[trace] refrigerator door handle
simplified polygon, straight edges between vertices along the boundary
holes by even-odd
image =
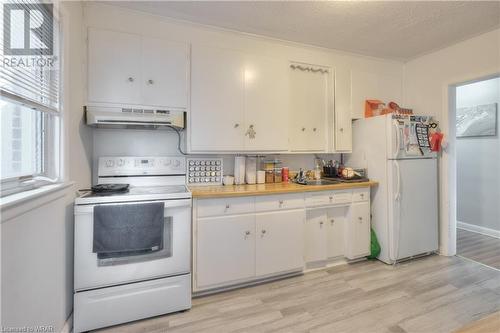
[[[401,141],[400,134],[400,130],[396,119],[393,122],[393,127],[396,133],[395,134],[396,144],[394,149],[393,147],[393,158],[397,158],[399,153],[400,147],[400,139]]]
[[[400,192],[401,182],[400,167],[398,161],[394,161],[394,164],[396,168],[397,174],[397,184],[396,188],[395,201],[399,201],[401,197],[401,190]]]

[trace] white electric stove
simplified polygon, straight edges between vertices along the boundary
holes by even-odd
[[[74,332],[80,332],[191,308],[191,194],[186,186],[186,163],[184,157],[100,157],[98,167],[98,184],[129,184],[128,191],[95,193],[88,191],[75,200],[75,231],[74,266]],[[164,204],[164,219],[163,250],[159,252],[102,259],[93,252],[94,222],[94,208],[100,205],[127,205],[160,202]]]

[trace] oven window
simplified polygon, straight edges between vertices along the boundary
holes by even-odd
[[[111,253],[104,255],[98,255],[97,260],[98,266],[106,266],[127,264],[150,261],[160,259],[172,257],[173,243],[173,216],[168,216],[164,218],[164,224],[162,240],[163,246],[162,250],[151,252],[152,251],[146,252],[145,251],[139,252],[134,251],[130,252]]]

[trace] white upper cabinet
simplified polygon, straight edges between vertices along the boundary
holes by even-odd
[[[160,39],[146,37],[138,35],[112,31],[89,28],[88,43],[88,102],[92,104],[122,104],[139,105],[186,109],[187,103],[188,48],[186,44],[165,41]]]
[[[244,136],[245,132],[244,115],[244,54],[238,51],[204,46],[193,45],[191,59],[191,99],[190,122],[190,151],[237,151],[244,150]]]
[[[290,68],[290,111],[289,115],[290,135],[290,145],[291,151],[302,152],[323,152],[327,150],[328,144],[328,119],[330,91],[329,77],[331,74],[330,70],[312,65],[298,64],[293,64]]]
[[[376,73],[353,69],[351,73],[351,111],[353,119],[359,119],[364,117],[365,100],[370,99],[379,99],[386,103],[393,101],[399,103],[402,97],[401,77],[393,76],[381,73]]]
[[[351,90],[351,82],[350,71],[345,69],[341,70],[337,69],[335,73],[335,102],[334,123],[333,130],[334,150],[337,152],[348,152],[352,151],[352,123],[350,102]]]
[[[288,128],[287,123],[289,107],[289,71],[287,62],[263,56],[247,55],[245,59],[244,69],[245,85],[245,146],[246,150],[258,151],[284,151],[288,150]],[[255,132],[252,136],[252,130]]]
[[[288,91],[288,70],[286,61],[281,61],[268,57],[248,54],[240,51],[199,45],[193,45],[192,50],[191,79],[190,152],[233,151],[288,151],[288,130],[286,123],[289,102]]]
[[[137,35],[101,30],[89,29],[88,42],[88,102],[109,103],[140,104],[141,98],[141,91],[142,75],[140,67],[141,59],[141,37]]]
[[[187,82],[188,72],[187,68],[188,62],[188,55],[187,46],[182,44],[170,42],[156,38],[142,38],[142,55],[143,99],[145,104],[149,105],[166,106],[187,107]]]

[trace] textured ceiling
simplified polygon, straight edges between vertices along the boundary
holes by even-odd
[[[500,1],[440,1],[436,2],[384,1],[301,1],[297,2],[253,1],[175,1],[171,2],[151,1],[108,2],[108,3],[159,15],[250,33],[371,56],[401,60],[406,60],[441,48],[494,29],[500,26]]]

